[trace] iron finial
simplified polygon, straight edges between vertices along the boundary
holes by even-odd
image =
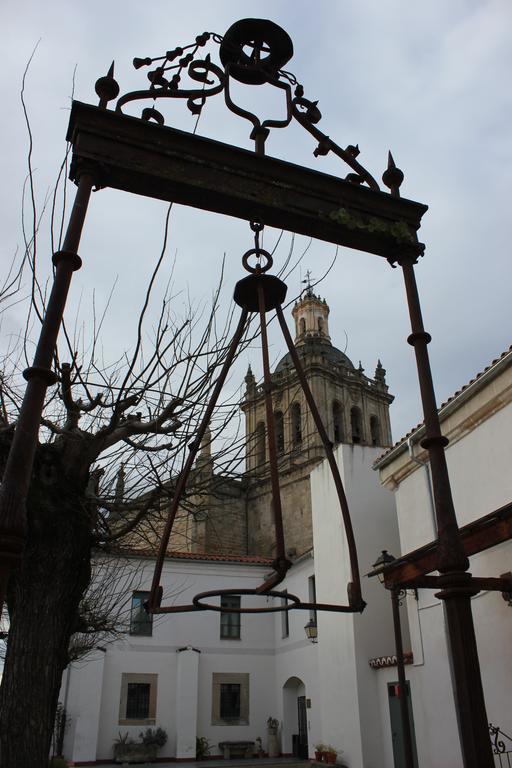
[[[99,98],[99,107],[106,108],[108,102],[112,100],[118,96],[120,89],[118,84],[114,77],[114,61],[113,61],[108,71],[107,75],[98,79],[95,84],[95,91]]]
[[[400,197],[399,189],[404,179],[404,174],[400,169],[396,167],[391,151],[388,151],[388,165],[386,171],[383,173],[382,178],[383,183],[390,189],[392,195],[396,197]]]

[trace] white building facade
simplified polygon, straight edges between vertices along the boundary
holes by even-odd
[[[376,675],[367,662],[383,644],[390,653],[393,647],[391,617],[385,590],[370,582],[362,584],[368,606],[362,615],[317,612],[318,642],[307,640],[304,628],[313,614],[303,610],[257,614],[241,614],[239,625],[235,615],[209,611],[186,612],[155,617],[151,627],[140,613],[140,595],[151,583],[154,558],[133,558],[141,587],[126,600],[133,600],[135,622],[126,636],[66,670],[60,697],[70,718],[65,744],[65,756],[79,766],[112,760],[114,742],[120,731],[135,738],[147,726],[163,727],[169,738],[158,757],[172,760],[195,759],[197,737],[206,737],[212,746],[211,755],[223,755],[219,744],[228,741],[255,741],[260,736],[264,752],[268,750],[267,719],[274,716],[279,722],[279,753],[286,755],[296,753],[301,728],[305,723],[306,754],[313,757],[316,742],[331,743],[338,751],[340,760],[352,768],[378,768],[383,765],[376,699]],[[332,498],[331,475],[323,463],[312,473],[314,549],[296,560],[281,588],[303,600],[346,604],[349,575],[345,543],[338,502]],[[375,556],[375,537],[391,549],[399,545],[392,494],[379,486],[378,479],[371,467],[380,449],[362,446],[339,445],[337,458],[351,508],[363,572]],[[248,556],[205,556],[183,553],[167,559],[162,582],[165,595],[174,594],[173,602],[189,603],[198,592],[216,589],[256,588],[271,571],[270,561]],[[281,598],[241,597],[244,606],[277,605]],[[232,690],[238,698],[233,712],[224,713]]]
[[[440,408],[441,431],[450,440],[446,454],[458,523],[461,527],[497,510],[511,506],[512,492],[512,350],[509,350]],[[410,682],[416,741],[419,763],[422,768],[459,768],[462,764],[448,654],[446,632],[442,603],[435,596],[435,590],[420,590],[417,601],[412,595],[407,597],[407,605],[413,663],[406,668]],[[436,539],[435,517],[433,513],[428,462],[428,454],[418,445],[424,433],[421,426],[376,462],[382,483],[395,493],[400,539],[400,550],[388,550],[396,556],[412,551]],[[472,599],[472,605],[488,720],[512,736],[512,711],[510,704],[512,685],[512,613],[510,602],[498,592],[481,592]],[[512,543],[508,541],[470,557],[470,571],[474,576],[497,577],[512,570]],[[379,670],[381,701],[385,701],[385,687],[394,671]],[[505,739],[505,748],[512,751],[512,743]],[[387,712],[384,705],[381,709],[384,720]]]

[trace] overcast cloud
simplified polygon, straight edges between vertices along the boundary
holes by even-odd
[[[41,39],[28,75],[26,94],[34,136],[33,160],[39,206],[55,178],[64,153],[74,66],[76,70],[75,99],[95,103],[94,84],[114,59],[121,92],[145,86],[145,71],[132,69],[133,56],[156,56],[177,45],[189,43],[202,31],[224,32],[237,19],[252,16],[268,18],[285,27],[294,41],[295,55],[288,66],[303,84],[307,98],[319,101],[323,130],[342,146],[359,143],[361,162],[379,182],[390,148],[405,177],[402,195],[429,204],[420,235],[427,252],[416,268],[426,327],[432,335],[431,353],[438,400],[442,401],[510,345],[510,207],[512,96],[512,7],[509,0],[431,0],[427,3],[413,0],[318,0],[178,2],[113,0],[78,2],[23,0],[3,6],[2,102],[1,245],[3,265],[8,263],[17,246],[21,247],[20,206],[26,167],[27,139],[19,97],[22,74],[32,50]],[[331,339],[348,354],[372,376],[379,357],[388,372],[388,384],[396,399],[391,412],[395,440],[422,418],[413,355],[405,340],[409,332],[401,274],[379,257],[341,248],[335,266],[318,290],[331,306]],[[105,189],[94,195],[79,252],[85,265],[72,281],[69,316],[80,302],[84,319],[94,287],[98,307],[104,303],[115,280],[119,278],[103,337],[106,356],[117,357],[129,344],[144,281],[160,249],[166,204]],[[178,253],[174,277],[177,312],[190,298],[199,305],[208,299],[226,253],[226,302],[241,273],[240,256],[252,243],[247,223],[175,205],[171,218],[170,254]],[[348,170],[335,157],[313,158],[314,141],[297,127],[271,133],[267,153],[343,177]],[[228,112],[219,96],[204,108],[197,132],[251,149],[248,124]],[[334,246],[314,241],[300,267],[320,278],[335,255]],[[192,131],[195,122],[181,102],[164,109],[167,124]],[[22,326],[21,310],[15,307],[2,327],[3,343]],[[258,375],[262,367],[254,350],[241,361],[240,380],[249,360]],[[277,269],[284,262],[291,238],[286,233],[276,256]],[[301,289],[299,269],[288,280],[290,297]],[[46,237],[41,237],[39,259],[50,261],[50,248]],[[273,336],[274,359],[284,352],[284,344]],[[276,243],[279,233],[269,229],[265,246]],[[297,255],[308,243],[303,237],[295,239]]]

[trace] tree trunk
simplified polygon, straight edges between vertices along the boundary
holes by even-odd
[[[84,478],[74,471],[71,479],[62,463],[60,451],[54,446],[39,446],[28,504],[28,538],[20,570],[11,577],[8,595],[10,623],[6,658],[0,694],[0,765],[4,768],[47,768],[54,719],[63,670],[67,664],[69,640],[74,630],[79,602],[90,580],[91,520],[86,498]]]

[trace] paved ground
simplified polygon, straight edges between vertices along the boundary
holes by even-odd
[[[272,768],[286,768],[292,766],[310,766],[310,761],[290,757],[288,758],[263,758],[255,760],[248,759],[242,760],[233,759],[231,760],[214,760],[187,762],[151,763],[141,763],[135,764],[140,768],[168,768]],[[123,765],[128,766],[128,764],[113,763],[108,765],[103,765],[103,768],[122,768]]]

